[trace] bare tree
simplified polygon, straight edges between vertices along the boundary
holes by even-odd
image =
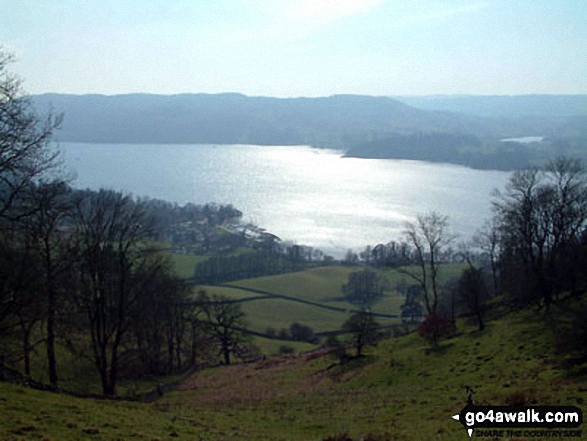
[[[35,111],[30,100],[23,92],[21,81],[8,71],[8,65],[14,61],[14,57],[0,47],[0,218],[17,219],[29,213],[30,207],[18,200],[41,175],[56,164],[57,153],[49,148],[54,132],[60,125],[62,117],[50,115],[43,119]]]
[[[43,296],[39,293],[43,290],[38,275],[42,270],[42,266],[38,256],[25,238],[19,237],[19,242],[11,244],[3,243],[0,255],[0,297],[1,301],[0,320],[0,335],[4,336],[12,334],[18,329],[20,333],[20,337],[22,344],[22,353],[12,355],[10,350],[6,352],[4,347],[1,356],[4,361],[7,357],[14,361],[22,357],[24,364],[24,371],[27,376],[31,374],[30,355],[31,351],[38,342],[30,342],[35,327],[44,317],[44,304],[39,301]]]
[[[37,191],[36,185],[48,170],[56,167],[57,151],[49,148],[54,132],[60,125],[61,117],[52,115],[42,117],[37,114],[30,100],[23,91],[21,81],[8,70],[10,64],[14,61],[14,57],[0,46],[0,243],[0,258],[7,261],[16,256],[29,258],[33,248],[17,223],[33,213],[39,208],[31,196]],[[39,292],[30,287],[25,291],[18,289],[34,281],[10,277],[12,281],[0,289],[0,322],[14,312],[18,317],[24,336],[25,371],[30,372],[29,353],[30,345],[28,340],[34,325],[42,316],[40,312],[42,304],[38,298],[31,303],[32,294]],[[51,376],[51,381],[56,380],[56,376]],[[9,270],[14,266],[8,265]]]
[[[462,274],[458,282],[458,293],[461,304],[465,308],[467,312],[474,315],[480,331],[485,328],[484,315],[486,308],[486,303],[488,295],[482,271],[483,270],[470,266]]]
[[[220,352],[223,357],[225,365],[229,365],[231,361],[231,354],[236,354],[245,342],[245,336],[241,329],[245,326],[245,315],[240,305],[229,301],[226,297],[214,295],[210,298],[205,291],[200,291],[197,300],[205,316],[205,324],[217,341],[220,347]]]
[[[405,290],[405,300],[404,304],[400,306],[402,312],[401,314],[402,322],[408,322],[415,323],[418,321],[420,321],[423,315],[423,308],[420,300],[421,286],[418,284],[410,286],[407,286]]]
[[[510,278],[524,281],[519,287],[516,297],[525,301],[531,300],[541,302],[547,307],[552,303],[554,295],[566,288],[564,275],[569,269],[565,258],[579,242],[587,221],[587,176],[585,168],[579,160],[561,158],[551,162],[543,171],[535,168],[516,172],[512,175],[503,193],[496,191],[493,206],[501,240],[502,262],[507,265],[504,269]]]
[[[137,292],[137,306],[130,311],[131,319],[131,327],[144,368],[151,374],[171,373],[174,369],[174,364],[178,371],[182,369],[182,359],[183,345],[186,335],[186,328],[192,308],[189,304],[190,287],[174,275],[170,260],[161,254],[155,254],[139,262],[132,278],[132,283]],[[164,344],[167,344],[167,361],[163,363]]]
[[[534,292],[538,290],[536,286],[536,273],[540,273],[539,269],[542,265],[544,243],[536,236],[543,236],[539,231],[540,226],[544,224],[536,218],[539,212],[536,193],[539,185],[539,170],[535,168],[515,171],[506,185],[504,192],[494,191],[493,209],[495,214],[495,223],[499,229],[501,251],[500,260],[503,273],[504,285],[508,285],[508,290],[516,300],[525,303],[530,301],[530,296],[534,297]],[[537,242],[542,242],[537,246]]]
[[[367,313],[365,314],[355,314],[345,321],[342,327],[342,329],[350,333],[352,337],[353,344],[356,349],[356,357],[362,357],[364,347],[367,345],[375,345],[377,338],[377,334],[379,325],[372,314]]]
[[[573,279],[582,268],[573,267],[576,259],[568,260],[580,243],[582,235],[587,225],[587,170],[584,164],[578,159],[560,157],[550,162],[546,167],[546,185],[552,189],[552,206],[549,211],[552,218],[552,229],[550,241],[550,252],[548,256],[548,268],[549,276],[553,281],[553,293],[556,297],[564,289],[575,291],[575,285]],[[569,272],[571,283],[567,283]]]
[[[435,312],[438,304],[439,290],[438,274],[442,259],[442,253],[455,237],[448,232],[448,217],[433,211],[427,214],[418,216],[415,223],[407,223],[404,234],[408,242],[414,249],[414,257],[416,268],[404,267],[398,268],[398,271],[410,277],[421,286],[427,312],[431,313]]]
[[[486,222],[480,230],[473,236],[472,245],[480,249],[482,253],[485,253],[488,259],[491,270],[493,296],[497,296],[501,291],[499,281],[499,264],[500,244],[499,227],[495,222],[495,218],[491,222]]]
[[[65,229],[71,213],[70,189],[64,182],[58,180],[37,185],[30,196],[30,201],[35,210],[21,221],[30,241],[34,244],[32,248],[39,257],[41,264],[41,271],[37,276],[42,284],[42,294],[38,300],[43,302],[45,306],[46,342],[49,377],[50,384],[56,386],[58,381],[55,348],[55,338],[56,316],[60,295],[63,291],[64,287],[62,280],[65,273],[71,270],[71,260],[69,250],[69,243],[70,235]]]
[[[103,393],[107,395],[115,395],[118,378],[118,358],[120,346],[130,327],[131,310],[136,307],[138,293],[131,282],[133,270],[148,253],[145,241],[151,234],[146,215],[141,204],[120,193],[108,190],[101,190],[97,193],[87,193],[81,192],[76,201],[74,217],[77,240],[76,245],[79,263],[79,291],[76,297],[78,305],[86,314],[90,331],[94,361],[101,378]]]
[[[364,310],[368,310],[378,301],[384,296],[385,292],[389,290],[389,282],[386,278],[375,271],[367,269],[360,271],[352,272],[349,276],[346,284],[341,286],[341,291],[346,300],[361,307]]]

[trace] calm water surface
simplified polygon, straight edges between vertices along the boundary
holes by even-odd
[[[469,236],[490,216],[491,190],[504,187],[510,173],[474,170],[465,167],[415,161],[342,158],[340,152],[300,146],[274,147],[242,145],[130,145],[61,143],[66,167],[77,175],[74,185],[81,188],[111,188],[134,194],[183,203],[190,202],[201,204],[209,202],[230,203],[243,212],[245,218],[286,240],[317,247],[340,258],[349,247],[355,250],[400,238],[404,223],[414,219],[417,214],[436,210],[448,215],[452,230],[464,237]]]

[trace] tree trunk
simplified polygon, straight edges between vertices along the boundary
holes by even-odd
[[[493,256],[491,256],[491,269],[492,273],[493,291],[493,296],[497,296],[498,295],[500,290],[499,290],[497,274],[497,266],[495,260]]]
[[[197,326],[194,321],[191,324],[191,344],[190,365],[195,368],[197,357]]]
[[[48,297],[49,303],[47,321],[47,352],[49,375],[49,381],[52,386],[56,387],[58,382],[56,361],[55,348],[55,338],[54,323],[55,319],[54,306],[54,295],[51,289]]]
[[[103,361],[104,360],[101,360],[97,361],[101,382],[102,387],[102,391],[104,395],[108,395],[109,388],[108,381],[108,374],[107,369]]]
[[[479,331],[480,331],[484,330],[485,326],[482,316],[482,314],[480,310],[477,310],[477,322],[478,320]]]
[[[227,341],[223,341],[222,344],[222,348],[223,352],[224,360],[225,365],[230,365],[230,353],[229,342]]]
[[[54,268],[50,242],[50,238],[46,237],[44,241],[45,247],[45,266],[46,278],[47,300],[47,354],[49,374],[49,381],[52,386],[56,387],[58,382],[55,349],[55,314],[56,304],[54,282]]]
[[[31,375],[30,364],[30,329],[32,328],[28,328],[23,334],[23,347],[24,355],[25,373],[26,377]]]
[[[176,343],[176,364],[178,372],[181,372],[182,368],[181,351],[181,345],[179,339]]]
[[[174,354],[175,350],[173,338],[168,335],[167,344],[168,348],[167,367],[167,373],[172,373],[173,371],[174,359]]]
[[[118,355],[117,346],[119,345],[114,345],[112,349],[112,353],[109,374],[107,388],[104,395],[115,396],[116,394],[116,388],[118,377]]]

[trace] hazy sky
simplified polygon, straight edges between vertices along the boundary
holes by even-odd
[[[324,96],[340,93],[377,95],[587,93],[587,0],[280,0],[0,0],[0,43],[14,53],[19,61],[11,68],[22,77],[28,92],[94,93],[113,94],[136,92],[163,93],[238,92],[247,94],[284,97],[299,96]]]

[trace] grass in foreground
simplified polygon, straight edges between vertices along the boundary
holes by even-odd
[[[363,359],[339,367],[330,356],[310,354],[276,357],[255,364],[230,366],[205,370],[188,379],[180,389],[151,404],[82,400],[0,384],[0,439],[154,439],[263,440],[320,440],[327,436],[348,433],[355,439],[370,433],[399,440],[465,440],[466,435],[461,425],[450,418],[464,406],[466,398],[465,385],[476,388],[476,404],[505,404],[515,398],[542,405],[577,405],[584,408],[587,379],[567,376],[557,365],[559,361],[554,351],[554,338],[546,329],[548,320],[536,311],[523,311],[488,323],[486,331],[478,332],[471,326],[460,324],[460,334],[444,342],[438,350],[430,351],[422,340],[415,334],[382,342]]]

